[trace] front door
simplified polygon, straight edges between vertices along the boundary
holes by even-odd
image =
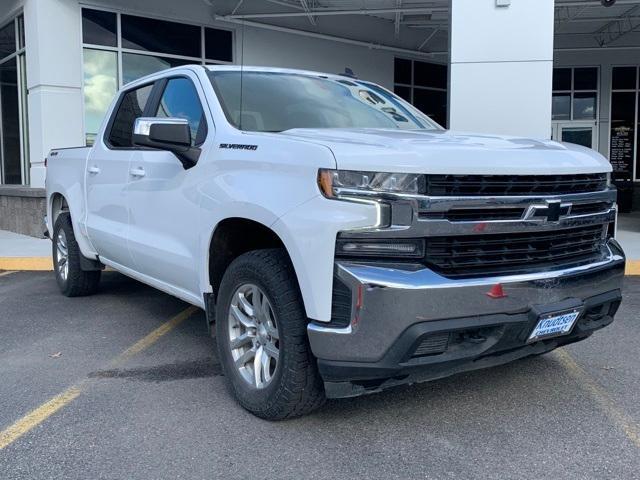
[[[200,295],[198,271],[202,260],[199,254],[198,197],[198,184],[201,180],[199,165],[186,170],[176,156],[168,151],[152,150],[138,150],[131,159],[129,197],[130,217],[129,245],[138,272],[191,295]],[[205,155],[211,141],[207,142],[207,121],[204,109],[204,96],[196,76],[190,73],[163,80],[165,84],[157,105],[153,106],[148,116],[182,118],[187,119],[191,128],[192,146],[202,148],[201,157]]]
[[[580,145],[597,150],[598,146],[597,141],[597,127],[595,122],[554,122],[552,129],[552,139],[558,141],[571,143]]]
[[[89,238],[100,257],[128,267],[132,267],[132,258],[129,252],[127,243],[129,219],[128,204],[128,190],[130,161],[134,152],[132,140],[133,122],[142,115],[153,86],[147,85],[123,93],[115,109],[115,115],[109,123],[103,138],[97,138],[86,165],[87,213],[86,225]]]

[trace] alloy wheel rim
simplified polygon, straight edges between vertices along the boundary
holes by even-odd
[[[56,260],[58,272],[63,281],[67,281],[69,269],[68,258],[69,258],[68,253],[67,239],[64,230],[61,229],[57,235],[56,250]]]
[[[278,324],[270,302],[265,293],[256,284],[243,284],[235,291],[230,304],[228,319],[230,348],[235,367],[244,381],[250,386],[257,389],[262,389],[269,385],[275,376],[279,363],[280,347]]]

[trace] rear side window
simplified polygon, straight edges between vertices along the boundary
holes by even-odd
[[[133,147],[133,129],[135,120],[142,116],[147,102],[153,88],[153,83],[136,89],[130,90],[124,94],[114,118],[112,124],[109,136],[109,142],[112,147],[128,148]]]
[[[156,117],[167,117],[187,119],[191,132],[192,146],[201,145],[205,141],[207,130],[203,108],[196,89],[191,80],[182,77],[178,78],[173,78],[168,81],[158,106]]]

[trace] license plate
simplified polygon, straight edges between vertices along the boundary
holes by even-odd
[[[529,337],[528,342],[536,341],[542,339],[563,335],[570,332],[581,312],[577,310],[561,313],[547,314],[540,317],[536,326]]]

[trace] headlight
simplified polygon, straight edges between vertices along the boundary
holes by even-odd
[[[318,176],[319,187],[324,196],[328,198],[336,198],[342,196],[356,195],[360,193],[367,193],[371,194],[380,193],[417,194],[424,190],[421,185],[424,176],[417,174],[391,173],[320,169]]]

